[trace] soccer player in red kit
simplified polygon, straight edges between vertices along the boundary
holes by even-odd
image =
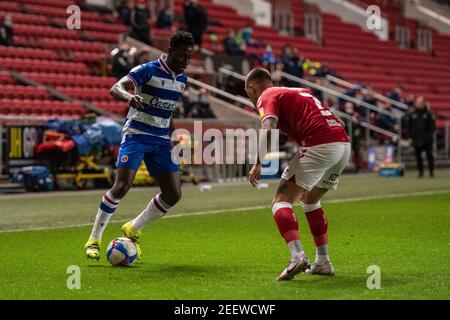
[[[269,72],[261,68],[256,68],[249,72],[246,78],[245,89],[249,98],[256,107],[261,117],[262,129],[268,129],[268,139],[260,141],[260,150],[271,145],[270,141],[271,137],[270,130],[279,129],[286,134],[299,145],[299,153],[291,159],[281,178],[275,197],[272,202],[272,210],[276,224],[290,251],[291,258],[287,266],[277,278],[277,280],[291,280],[297,274],[303,272],[308,274],[331,275],[335,273],[328,254],[328,226],[326,217],[319,201],[328,190],[336,189],[339,181],[340,176],[349,159],[351,151],[350,143],[341,120],[335,115],[306,89],[296,88],[274,87]],[[316,247],[316,260],[311,266],[303,250],[299,237],[297,220],[292,208],[298,200],[305,213]],[[256,163],[249,173],[249,179],[253,186],[257,185],[261,171],[261,163]]]

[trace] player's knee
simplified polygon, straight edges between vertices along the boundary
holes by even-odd
[[[300,197],[300,203],[307,204],[314,204],[320,201],[316,199],[308,192],[304,192]]]
[[[272,212],[274,215],[276,214],[278,210],[286,208],[292,209],[292,203],[285,201],[275,201],[275,198],[272,202]]]
[[[173,206],[181,200],[182,194],[181,190],[176,190],[168,194],[163,194],[162,196],[164,200],[168,205]]]
[[[121,199],[126,195],[131,187],[131,183],[123,182],[120,181],[116,183],[111,191],[114,197]]]
[[[272,201],[271,205],[272,207],[278,202],[277,198],[273,198]]]
[[[172,205],[174,205],[180,201],[182,196],[182,194],[181,190],[175,190],[177,191],[173,192],[171,199],[172,201]]]
[[[277,195],[272,199],[272,206],[273,208],[274,204],[281,202],[288,202],[292,203],[295,202],[295,198],[293,198],[293,197],[281,194]]]
[[[302,199],[300,202],[300,205],[303,209],[305,213],[311,212],[320,208],[321,208],[321,204],[320,200],[315,202],[309,201],[311,202],[304,202]]]

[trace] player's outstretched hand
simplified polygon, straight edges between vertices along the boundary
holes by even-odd
[[[138,110],[140,110],[144,109],[143,103],[143,99],[141,96],[137,95],[133,95],[129,98],[128,102],[130,106]]]
[[[259,164],[255,164],[252,168],[249,173],[249,180],[251,184],[255,187],[256,187],[260,178],[261,169],[261,165]]]

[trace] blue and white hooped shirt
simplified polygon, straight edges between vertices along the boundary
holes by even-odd
[[[142,96],[143,100],[144,109],[140,111],[134,108],[130,108],[122,131],[123,141],[126,136],[133,135],[147,135],[150,137],[157,137],[165,139],[169,139],[170,121],[174,110],[185,88],[187,81],[187,75],[183,73],[177,75],[165,64],[166,56],[162,55],[159,59],[138,66],[132,69],[127,76],[133,83],[135,87],[135,94]]]

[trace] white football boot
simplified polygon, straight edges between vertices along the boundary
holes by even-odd
[[[305,273],[311,275],[326,275],[331,276],[335,275],[334,267],[330,261],[328,261],[323,264],[315,263],[314,262],[311,266]]]
[[[288,264],[288,265],[283,271],[277,278],[276,280],[280,281],[291,280],[295,277],[294,276],[302,272],[304,272],[310,267],[307,255],[303,255],[302,257],[296,260],[291,260]]]

